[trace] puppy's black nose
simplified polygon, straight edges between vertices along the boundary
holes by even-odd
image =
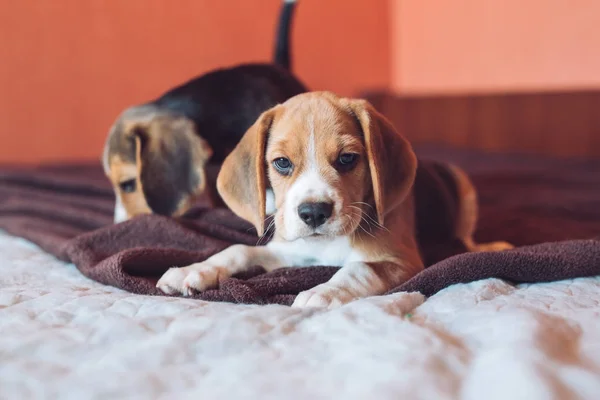
[[[333,204],[329,203],[321,202],[315,203],[302,203],[298,208],[298,214],[301,220],[307,225],[313,228],[323,225],[327,219],[331,216],[333,209]]]

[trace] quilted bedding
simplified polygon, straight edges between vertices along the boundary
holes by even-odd
[[[357,301],[332,311],[292,309],[283,305],[244,305],[171,297],[135,294],[88,279],[72,264],[59,260],[30,242],[0,230],[0,399],[70,398],[75,399],[137,398],[144,399],[196,398],[351,399],[600,399],[600,277],[591,277],[532,284],[514,284],[494,278],[450,285],[426,298],[420,293],[397,293]],[[504,239],[518,245],[600,237],[600,163],[560,162],[463,153],[429,150],[430,158],[454,160],[472,173],[478,186],[482,206],[480,229],[477,236],[480,241]],[[41,195],[10,184],[6,185],[13,197],[0,200],[0,216],[50,252],[61,254],[63,240],[41,240],[50,225],[68,237],[72,232],[49,213],[47,219],[24,218],[24,205],[17,200]],[[85,217],[72,220],[83,225],[108,219],[111,206],[95,192],[89,192]],[[554,256],[550,253],[547,266],[538,260],[536,269],[553,271]]]
[[[58,260],[24,240],[0,232],[0,399],[62,398],[85,399],[125,398],[162,399],[178,398],[369,399],[456,399],[595,399],[600,392],[600,278],[585,278],[549,283],[514,286],[494,278],[450,287],[427,299],[417,293],[401,293],[358,301],[332,311],[299,310],[279,305],[262,306],[204,302],[190,299],[136,295],[91,281],[80,274],[75,267]]]

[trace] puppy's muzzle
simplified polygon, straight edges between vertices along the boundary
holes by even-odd
[[[305,224],[314,229],[322,225],[331,217],[333,210],[333,204],[324,202],[317,202],[313,203],[302,203],[298,208],[298,214],[300,218]]]

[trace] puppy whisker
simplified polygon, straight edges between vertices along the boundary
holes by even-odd
[[[357,214],[350,212],[350,214],[356,217],[359,217],[361,222],[364,221],[370,228],[370,226],[367,220],[364,219],[362,213],[361,214]],[[374,236],[371,232],[367,231],[363,225],[364,224],[359,223],[358,227],[364,231],[365,233],[374,238],[375,238],[375,234]],[[357,206],[356,208],[358,208]]]
[[[370,232],[366,230],[362,224],[359,224],[360,229],[362,229],[365,233],[374,238],[375,238],[375,235],[374,235]]]
[[[385,231],[390,232],[389,229],[379,223],[377,220],[373,219],[373,217],[367,214],[364,215],[376,226],[374,227],[376,227]]]
[[[368,225],[366,226],[370,226],[369,221],[368,221],[364,218],[365,214],[363,210],[359,207],[351,205],[349,205],[350,208],[358,210],[358,214],[351,213],[355,216],[359,218],[359,227],[363,221]]]
[[[373,237],[375,237],[372,232],[373,228],[385,230],[385,231],[389,232],[389,230],[379,224],[371,218],[367,219],[368,215],[367,215],[363,212],[360,216],[360,222],[359,227],[366,233]],[[368,228],[365,228],[365,224],[366,226]]]
[[[365,211],[361,208],[356,206],[351,205],[348,207],[350,207],[359,211],[359,213],[360,221],[363,222],[363,220],[370,229],[371,227],[371,225],[369,221],[364,217],[369,217],[367,213],[363,212]]]
[[[350,224],[346,224],[346,222],[345,221],[342,225],[342,233],[345,237],[347,234],[347,230],[349,230],[350,226]],[[350,221],[350,215],[346,215],[348,214],[344,215],[343,216],[344,220],[346,221]]]
[[[257,245],[261,245],[266,242],[271,235],[269,234],[272,227],[274,226],[275,222],[275,218],[271,218],[271,220],[265,230],[265,233],[259,239],[257,243]]]
[[[373,225],[377,228],[381,229],[385,231],[390,232],[389,229],[382,225],[376,220],[368,213],[363,211],[362,208],[356,206],[353,204],[359,204],[367,206],[373,209],[373,208],[374,207],[367,203],[363,202],[355,202],[350,204],[350,207],[356,208],[361,210],[363,216],[373,223]],[[368,221],[367,220],[363,218],[368,225],[370,225]]]
[[[363,205],[368,207],[374,210],[373,206],[372,205],[365,202],[354,202],[350,204],[353,205]]]

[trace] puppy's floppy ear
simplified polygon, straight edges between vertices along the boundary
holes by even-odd
[[[147,124],[138,124],[128,130],[135,141],[136,161],[141,188],[147,203],[152,212],[164,215],[178,215],[182,213],[190,206],[196,195],[204,189],[206,184],[206,178],[204,166],[212,154],[212,150],[204,140],[196,134],[193,122],[185,118],[177,117],[157,116]]]
[[[254,225],[259,236],[264,235],[264,222],[266,214],[266,192],[267,182],[265,154],[269,131],[273,122],[277,106],[264,112],[248,130],[232,152],[227,157],[222,166],[217,179],[217,189],[222,198],[229,208],[236,214]]]
[[[363,132],[368,159],[368,163],[371,177],[374,200],[379,224],[383,224],[385,215],[404,200],[410,191],[415,179],[417,164],[417,160],[410,144],[400,133],[395,130],[391,123],[370,104],[366,100],[347,100],[352,114],[356,117]]]

